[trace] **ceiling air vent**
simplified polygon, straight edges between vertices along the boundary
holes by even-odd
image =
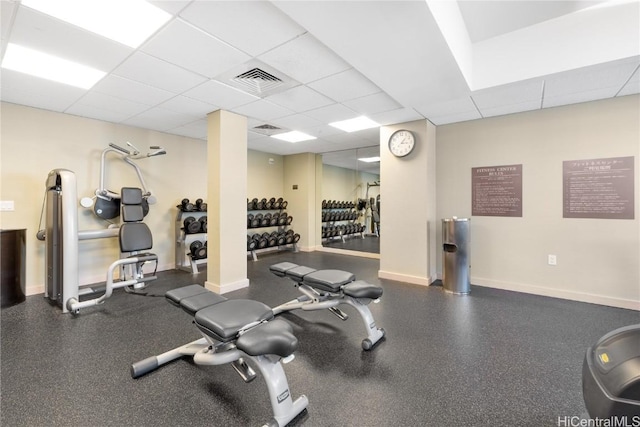
[[[269,124],[264,124],[253,127],[252,130],[258,133],[269,136],[278,133],[282,132],[282,128]]]
[[[238,75],[232,79],[233,81],[245,87],[245,91],[261,96],[268,92],[272,92],[282,85],[283,81],[279,78],[259,68],[255,68]]]

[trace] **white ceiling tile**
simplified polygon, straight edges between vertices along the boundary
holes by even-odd
[[[176,19],[170,23],[143,46],[142,51],[159,58],[210,78],[250,59],[248,55],[232,47],[179,19]]]
[[[332,100],[305,86],[298,86],[270,96],[264,99],[294,111],[302,112],[319,108],[334,103]]]
[[[184,96],[177,96],[160,104],[159,107],[174,111],[196,116],[206,117],[209,113],[220,109],[220,107]]]
[[[93,91],[108,94],[116,97],[148,105],[155,105],[175,96],[175,94],[167,91],[113,75],[109,75],[93,87]]]
[[[623,87],[616,96],[622,96],[640,93],[640,67],[638,67],[633,74],[628,82]]]
[[[171,14],[174,15],[184,9],[192,1],[188,0],[146,0],[150,3]]]
[[[350,66],[333,52],[308,33],[290,41],[258,57],[258,59],[275,68],[282,71],[294,79],[305,84],[336,73],[347,70]]]
[[[91,91],[78,100],[67,112],[73,110],[72,114],[75,114],[83,108],[87,108],[87,111],[92,111],[96,112],[100,110],[110,112],[109,116],[112,117],[114,112],[123,115],[123,119],[136,115],[150,108],[149,105],[115,97],[108,94],[92,91]]]
[[[65,110],[84,94],[87,92],[83,89],[46,80],[20,73],[10,70],[2,69],[0,75],[0,100],[7,102],[55,111],[61,112]]]
[[[305,115],[309,116],[327,124],[332,122],[350,119],[359,116],[358,112],[355,111],[340,104],[334,104],[323,107],[305,112]]]
[[[118,123],[126,119],[131,116],[121,111],[114,111],[96,107],[89,105],[76,103],[64,111],[65,113],[83,117]]]
[[[424,105],[417,106],[416,110],[424,116],[428,118],[432,117],[448,116],[452,116],[456,114],[462,114],[472,112],[477,113],[477,110],[470,96],[465,96],[467,97],[453,99],[445,102],[431,103]]]
[[[155,107],[128,119],[123,122],[125,124],[150,129],[162,131],[166,131],[180,126],[184,126],[198,119],[190,115],[176,113],[176,112],[156,107]]]
[[[66,23],[23,6],[20,6],[18,11],[10,37],[10,42],[37,50],[107,72],[111,70],[134,51],[129,47]]]
[[[113,74],[175,93],[180,93],[184,91],[200,84],[207,80],[205,77],[191,72],[162,60],[141,52],[136,52],[123,63],[114,70]]]
[[[483,117],[487,118],[488,117],[518,113],[527,111],[536,110],[541,108],[540,100],[535,100],[533,101],[523,102],[523,103],[499,105],[491,108],[480,108],[480,111]]]
[[[614,93],[618,91],[631,75],[640,63],[640,59],[635,58],[603,64],[556,74],[545,78],[545,88],[544,93],[545,99],[548,97],[556,97],[581,92],[585,92],[600,88],[616,88]]]
[[[199,139],[207,139],[207,120],[198,120],[187,124],[171,129],[167,131],[168,133]]]
[[[426,118],[430,121],[437,126],[460,122],[468,121],[470,120],[481,119],[482,117],[478,111],[470,111],[466,112],[458,113],[444,115],[440,116],[430,116]]]
[[[364,115],[371,115],[400,108],[401,106],[385,93],[380,92],[378,93],[344,102],[344,105]]]
[[[566,105],[585,102],[608,98],[613,97],[617,91],[617,88],[610,88],[612,87],[568,94],[557,96],[545,96],[543,103],[544,108]]]
[[[11,1],[0,1],[0,33],[2,40],[7,38],[12,27],[11,25],[14,17],[14,14],[17,10],[18,3]]]
[[[320,126],[312,127],[305,129],[305,132],[318,138],[324,138],[329,137],[333,135],[340,134],[344,133],[344,131],[328,125],[322,125]]]
[[[223,109],[232,109],[239,106],[253,102],[260,98],[246,93],[216,81],[210,80],[190,90],[186,91],[183,95],[208,103],[216,105]]]
[[[308,86],[336,101],[341,102],[380,92],[379,88],[355,69],[351,69],[326,77],[308,84]]]
[[[413,109],[411,108],[399,108],[401,109],[393,110],[377,114],[371,116],[370,118],[381,125],[388,125],[407,122],[424,119],[422,115]]]
[[[302,114],[295,114],[292,115],[276,119],[273,121],[275,125],[293,130],[299,130],[299,131],[320,126],[322,123],[317,120]]]
[[[234,112],[245,116],[268,121],[279,117],[283,117],[291,115],[293,111],[269,102],[265,100],[258,100],[253,102],[233,109]]]
[[[496,87],[473,92],[471,96],[474,102],[484,115],[484,110],[498,108],[502,106],[506,106],[536,101],[540,106],[543,92],[543,83],[540,79],[535,81],[523,82]]]
[[[182,18],[207,32],[252,56],[256,56],[282,44],[306,32],[306,30],[297,24],[269,2],[261,1],[199,1],[193,3],[180,14]]]

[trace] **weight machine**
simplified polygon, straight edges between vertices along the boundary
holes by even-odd
[[[372,183],[367,183],[367,188],[365,198],[358,201],[358,209],[360,210],[365,209],[365,229],[377,237],[379,237],[380,217],[380,212],[379,208],[380,200],[380,194],[375,198],[369,196],[369,189],[372,187],[380,187],[380,181],[375,181]]]

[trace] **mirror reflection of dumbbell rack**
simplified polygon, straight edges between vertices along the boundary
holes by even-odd
[[[355,209],[355,203],[350,201],[322,200],[322,239],[332,240],[334,238],[340,238],[344,243],[346,235],[347,237],[359,235],[364,240],[364,233],[365,229],[364,225],[357,222],[358,217],[358,213]]]
[[[194,274],[198,274],[198,265],[206,264],[207,260],[207,204],[201,199],[197,199],[193,204],[187,199],[183,199],[180,205],[177,206],[178,210],[175,225],[175,238],[176,242],[175,261],[175,268],[190,272]]]
[[[269,201],[265,198],[260,200],[256,198],[251,200],[247,199],[247,252],[251,254],[253,260],[257,261],[257,251],[289,250],[298,251],[297,244],[300,239],[300,235],[292,230],[287,228],[292,224],[293,217],[287,214],[286,209],[289,203],[281,198],[272,197]],[[272,231],[262,231],[255,229],[270,228]]]

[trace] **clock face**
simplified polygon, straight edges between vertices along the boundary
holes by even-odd
[[[389,148],[392,154],[398,157],[403,157],[411,153],[414,148],[415,144],[415,140],[414,136],[412,132],[407,130],[398,130],[392,134],[389,140]]]

